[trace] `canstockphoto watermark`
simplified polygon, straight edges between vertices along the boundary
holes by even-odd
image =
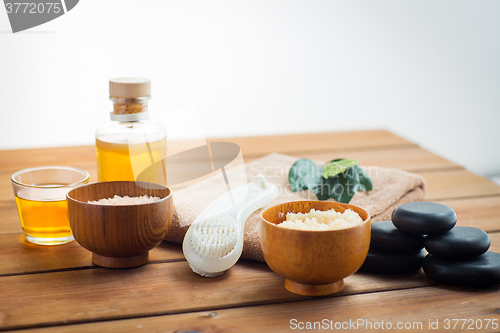
[[[302,321],[295,319],[290,319],[290,329],[295,330],[338,330],[342,331],[353,330],[377,330],[384,331],[388,330],[401,331],[426,331],[449,330],[498,330],[500,326],[497,318],[485,318],[463,319],[429,319],[426,321],[400,321],[394,322],[381,320],[377,321],[365,319],[358,319],[342,321],[336,321],[329,319],[323,319],[320,321]]]
[[[393,323],[393,322],[381,320],[379,321],[372,321],[365,319],[358,319],[346,321],[336,321],[329,319],[323,319],[320,321],[300,321],[296,319],[290,319],[290,329],[297,330],[307,329],[308,330],[366,330],[421,330],[424,328],[424,324],[418,321],[412,322],[410,321]]]
[[[75,7],[80,0],[30,0],[26,1],[12,0],[4,0],[5,7],[10,23],[12,30],[14,33],[35,27],[55,19],[65,14]]]
[[[290,166],[268,165],[263,167],[259,161],[250,162],[250,172],[253,174],[263,174],[268,179],[276,179],[287,178],[291,167]],[[337,184],[331,189],[328,184],[325,184],[323,190],[326,191],[331,191],[336,194],[340,194],[344,191],[352,191],[348,181],[345,186],[341,184]],[[367,166],[362,168],[367,175],[373,180],[379,176],[379,168],[376,166]],[[285,187],[277,184],[281,194],[289,194],[293,192],[290,183],[286,183]],[[303,192],[306,196],[305,200],[316,200],[316,195],[310,191]],[[356,172],[354,169],[349,168],[342,174],[348,175],[349,173]],[[308,170],[299,168],[298,173],[301,174],[307,174]]]
[[[271,177],[278,178],[287,177],[290,170],[291,166],[284,166],[274,165],[276,166],[267,165],[262,168],[260,161],[255,161],[250,163],[250,170],[255,173],[259,173],[263,174],[267,178]],[[367,166],[362,168],[367,174],[370,178],[377,178],[379,174],[379,168],[376,166]],[[298,173],[307,173],[307,170],[299,168]],[[348,173],[353,171],[346,171],[344,171]]]

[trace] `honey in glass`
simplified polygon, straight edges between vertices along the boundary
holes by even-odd
[[[88,183],[89,175],[86,171],[78,168],[58,166],[51,166],[26,169],[17,172],[12,175],[11,179],[21,224],[27,240],[30,242],[41,245],[55,245],[67,243],[74,239],[71,232],[68,217],[68,211],[66,199],[66,195],[68,191],[77,186],[83,184]]]
[[[67,215],[67,200],[41,201],[29,200],[20,198],[16,196],[16,201],[21,222],[22,227],[28,238],[43,239],[49,242],[56,239],[69,239],[73,237],[69,226],[69,221]]]

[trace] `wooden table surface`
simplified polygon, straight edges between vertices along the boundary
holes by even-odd
[[[92,182],[97,180],[94,146],[0,151],[0,330],[13,330],[25,332],[121,332],[125,331],[164,332],[200,331],[209,332],[261,332],[296,331],[309,322],[335,326],[348,324],[351,331],[380,331],[390,323],[394,331],[399,331],[397,325],[409,328],[400,331],[429,332],[429,323],[438,323],[438,331],[499,331],[493,324],[500,325],[500,293],[498,288],[479,290],[441,285],[427,278],[423,272],[402,276],[382,276],[357,273],[345,280],[345,290],[332,296],[316,298],[298,296],[284,289],[284,279],[273,273],[265,263],[241,260],[222,277],[214,279],[203,278],[193,273],[184,259],[180,245],[165,242],[150,252],[150,262],[142,267],[126,270],[114,270],[97,267],[91,263],[91,254],[74,242],[62,246],[44,247],[29,244],[24,239],[10,182],[11,173],[23,168],[46,165],[68,165],[81,167],[90,172]],[[273,152],[326,161],[338,157],[359,159],[361,165],[399,168],[422,175],[427,183],[426,200],[449,205],[458,213],[458,225],[479,227],[488,232],[491,238],[491,251],[500,252],[500,187],[490,181],[387,131],[386,130],[237,138],[223,139],[239,144],[246,162]],[[189,146],[190,142],[174,142],[168,148],[181,151]]]

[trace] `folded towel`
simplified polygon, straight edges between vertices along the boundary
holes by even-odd
[[[363,167],[373,181],[373,190],[368,192],[357,192],[349,203],[365,209],[370,215],[372,222],[389,219],[394,208],[404,203],[423,200],[425,193],[425,181],[421,176],[400,170],[394,169],[374,167]],[[173,197],[175,210],[171,227],[165,240],[181,244],[185,234],[190,226],[201,212],[220,196],[228,192],[222,175],[220,172],[211,177],[187,188],[174,192]],[[234,167],[226,171],[228,177],[232,182],[241,184],[251,180],[259,173],[263,174],[269,182],[276,184],[280,189],[280,194],[269,206],[291,201],[306,200],[317,200],[316,196],[310,191],[291,192],[288,180],[288,171],[298,158],[286,155],[273,153],[246,164]],[[242,258],[264,261],[260,243],[259,231],[261,208],[250,216],[245,225],[244,244]]]

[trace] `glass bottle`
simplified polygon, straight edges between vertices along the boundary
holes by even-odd
[[[110,91],[110,99],[114,104],[114,108],[110,115],[111,121],[98,127],[96,131],[96,146],[98,177],[98,181],[135,181],[142,171],[153,164],[162,161],[166,156],[166,131],[164,125],[149,120],[147,103],[151,97],[151,81],[146,78],[117,78],[109,81]],[[149,182],[165,183],[165,179],[148,179]]]

